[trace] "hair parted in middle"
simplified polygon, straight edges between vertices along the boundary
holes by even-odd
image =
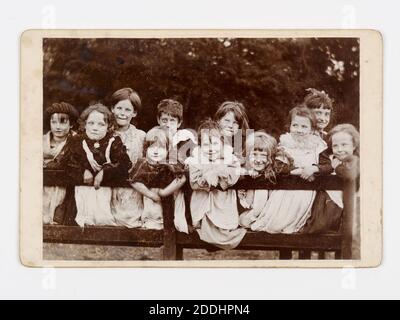
[[[249,122],[248,117],[246,111],[246,109],[242,103],[235,101],[224,101],[218,108],[214,116],[214,120],[218,122],[218,121],[222,118],[229,112],[233,112],[236,119],[239,123],[239,127],[242,131],[243,135],[245,135],[246,130],[250,129],[249,128]]]
[[[129,100],[133,106],[134,107],[134,111],[136,112],[140,111],[142,104],[141,105],[141,100],[137,92],[135,91],[131,88],[122,88],[113,93],[111,97],[112,102],[114,107],[118,102],[125,100]]]

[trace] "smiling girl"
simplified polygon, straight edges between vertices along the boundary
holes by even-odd
[[[146,134],[145,132],[136,128],[131,122],[137,116],[141,106],[141,101],[139,95],[130,88],[124,88],[115,92],[112,96],[113,106],[111,109],[115,119],[115,126],[114,135],[119,137],[126,148],[127,153],[133,165],[143,156],[143,145]],[[130,228],[140,227],[141,223],[140,219],[143,209],[143,199],[142,194],[131,188],[116,187],[112,189],[112,195],[111,208],[117,224],[123,226]]]
[[[353,125],[349,124],[340,124],[335,127],[329,132],[328,139],[332,153],[329,157],[331,166],[329,171],[329,167],[320,173],[326,175],[331,173],[333,168],[333,173],[345,179],[357,180],[359,173],[359,146],[360,140],[359,133]],[[342,191],[320,191],[317,195],[312,210],[312,214],[302,232],[307,233],[315,233],[338,232],[340,227],[343,210],[343,195]]]
[[[283,134],[280,138],[279,146],[287,155],[293,159],[293,167],[291,171],[291,175],[297,175],[306,180],[312,180],[314,176],[319,170],[319,156],[327,147],[326,143],[318,136],[313,134],[315,127],[315,118],[312,112],[306,106],[298,106],[291,110],[289,116],[290,123],[289,128],[289,133]],[[251,225],[251,229],[255,231],[265,231],[271,233],[296,233],[303,227],[310,215],[313,202],[316,195],[316,191],[290,190],[274,190],[270,194],[267,204],[260,215],[257,221]],[[287,161],[285,158],[277,157],[276,161]]]
[[[304,103],[313,113],[316,119],[316,128],[315,132],[324,140],[327,138],[327,134],[326,130],[330,123],[333,110],[333,101],[325,91],[320,91],[314,88],[310,88],[306,90],[309,92],[304,99]]]
[[[226,101],[220,105],[217,111],[214,116],[214,120],[217,122],[224,140],[224,144],[226,149],[230,148],[233,154],[241,160],[243,160],[242,157],[243,148],[246,132],[249,128],[249,122],[245,107],[242,103],[234,101]]]
[[[240,163],[231,151],[226,152],[223,138],[218,124],[211,119],[207,119],[199,126],[198,134],[201,145],[193,151],[193,156],[187,159],[186,163],[189,169],[190,184],[193,190],[191,201],[191,211],[193,226],[197,231],[201,239],[222,249],[232,249],[239,245],[247,230],[239,227],[239,216],[237,206],[237,200],[236,191],[228,188],[236,183],[240,176]]]
[[[247,159],[243,174],[248,175],[254,179],[262,178],[272,183],[276,183],[276,178],[274,168],[277,144],[276,139],[269,135],[263,131],[258,131],[248,136],[246,143]],[[240,216],[240,225],[246,228],[250,228],[251,224],[255,222],[265,206],[269,197],[269,190],[238,190],[238,194],[239,202],[244,211]]]

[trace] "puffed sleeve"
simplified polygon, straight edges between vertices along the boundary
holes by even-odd
[[[111,164],[104,165],[103,170],[104,175],[102,180],[105,182],[114,181],[121,182],[125,182],[128,177],[128,173],[130,169],[132,164],[127,153],[126,148],[119,137],[118,136],[114,137],[115,141],[112,143],[110,152]]]
[[[345,179],[354,180],[358,178],[360,174],[359,162],[359,158],[358,157],[353,155],[348,157],[341,162],[343,163],[338,166],[335,171],[337,175]]]
[[[240,177],[240,161],[235,157],[234,161],[229,165],[224,165],[221,167],[221,171],[222,171],[220,175],[219,184],[223,190],[225,190],[229,187],[235,185],[238,181]]]
[[[189,181],[191,186],[193,190],[210,190],[210,186],[204,176],[204,171],[201,165],[198,165],[189,163],[188,165],[189,171]]]
[[[319,162],[317,166],[318,166],[319,172],[315,174],[320,175],[328,175],[332,173],[333,172],[333,168],[331,164],[331,160],[330,160],[328,151],[327,150],[320,153],[319,158]]]
[[[284,147],[280,145],[277,149],[276,156],[274,163],[274,170],[276,174],[276,175],[287,176],[285,175],[290,175],[290,172],[294,169],[294,162],[292,157],[286,152]]]
[[[73,136],[71,140],[66,147],[66,151],[65,156],[62,161],[61,166],[65,171],[67,176],[70,178],[72,183],[78,185],[83,183],[83,174],[86,169],[92,171],[85,156],[82,146],[82,140],[80,136]]]
[[[129,174],[128,182],[131,183],[142,183],[147,186],[151,181],[151,174],[147,169],[147,164],[146,159],[142,158],[136,162],[136,163],[130,171]]]

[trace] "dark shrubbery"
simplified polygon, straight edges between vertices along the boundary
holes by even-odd
[[[131,87],[138,92],[142,100],[143,108],[137,119],[138,128],[147,130],[156,124],[156,105],[161,99],[174,98],[183,103],[185,110],[184,127],[195,128],[204,117],[213,115],[219,104],[226,100],[238,100],[246,106],[252,128],[263,129],[275,135],[280,134],[284,129],[288,111],[294,105],[302,101],[306,89],[312,87],[326,91],[335,101],[335,116],[333,121],[337,123],[348,122],[358,126],[359,122],[359,44],[357,39],[270,39],[222,38],[216,39],[207,38],[203,39],[45,39],[43,44],[44,56],[44,108],[53,102],[65,101],[75,105],[80,112],[92,101],[101,101],[107,104],[113,92],[123,87]]]

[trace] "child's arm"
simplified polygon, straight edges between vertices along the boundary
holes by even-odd
[[[189,177],[191,188],[194,190],[201,190],[210,191],[210,186],[204,177],[201,168],[198,166],[189,164]]]
[[[134,182],[132,183],[131,184],[132,188],[133,188],[144,196],[149,198],[156,202],[160,202],[161,200],[160,196],[146,187],[143,183],[138,182]]]
[[[236,158],[231,165],[221,165],[219,168],[219,184],[223,190],[225,190],[229,187],[235,185],[238,181],[240,177],[241,170],[240,169],[240,163]]]
[[[93,175],[89,167],[86,157],[82,148],[82,140],[78,137],[71,137],[71,143],[67,147],[65,156],[61,165],[71,182],[77,185],[84,183],[92,185],[93,181]]]
[[[111,146],[111,159],[112,163],[108,164],[103,167],[103,177],[102,181],[111,181],[109,180],[118,181],[125,181],[127,178],[129,169],[130,169],[132,164],[126,151],[126,147],[123,144],[120,138],[116,136],[114,141]]]
[[[300,173],[301,178],[302,178],[306,180],[314,180],[314,175],[328,175],[332,173],[333,169],[329,156],[328,152],[325,151],[319,154],[319,160],[318,164],[315,164],[311,166],[303,168],[301,174]]]
[[[284,146],[279,146],[277,149],[275,161],[274,166],[274,170],[277,175],[282,175],[286,176],[292,174],[296,174],[296,172],[291,172],[295,169],[293,164],[293,160],[285,150]]]
[[[332,173],[333,171],[331,160],[330,160],[328,151],[323,151],[319,156],[319,162],[317,166],[318,168],[317,174],[322,175],[328,175]]]
[[[348,157],[342,161],[342,164],[338,165],[335,170],[338,176],[342,177],[342,178],[354,180],[358,178],[360,174],[359,162],[359,158],[356,156],[350,156]]]
[[[165,188],[160,190],[158,194],[161,197],[165,197],[169,196],[181,188],[182,188],[186,181],[186,177],[184,175],[181,177],[176,178]]]

